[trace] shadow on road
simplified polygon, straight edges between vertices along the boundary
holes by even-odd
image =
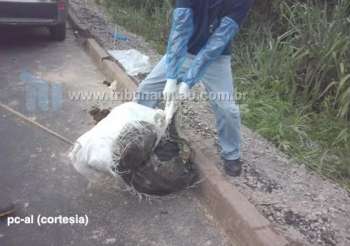
[[[48,28],[44,27],[28,27],[6,26],[0,26],[0,47],[5,47],[3,46],[9,47],[10,44],[10,46],[31,45],[38,45],[39,43],[48,42],[53,42],[50,37],[50,34]]]

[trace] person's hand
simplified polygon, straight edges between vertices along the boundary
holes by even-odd
[[[166,83],[165,87],[163,91],[163,95],[165,100],[165,110],[164,110],[166,117],[166,124],[168,125],[170,124],[174,114],[175,114],[176,110],[176,98],[178,90],[177,81],[177,80],[172,79],[168,79]]]
[[[165,87],[163,91],[163,95],[165,99],[165,101],[169,101],[170,100],[175,99],[177,92],[177,80],[173,79],[168,79],[166,83]]]
[[[178,94],[179,98],[181,101],[189,99],[190,95],[190,88],[188,84],[184,82],[181,82],[179,86]]]

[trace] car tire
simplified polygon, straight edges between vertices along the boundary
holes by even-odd
[[[56,41],[64,41],[66,37],[66,25],[64,22],[63,24],[59,24],[55,26],[51,27],[50,26],[50,30],[51,38]]]

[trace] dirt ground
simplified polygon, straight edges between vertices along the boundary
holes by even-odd
[[[295,242],[295,245],[334,245],[345,246],[350,245],[350,195],[347,191],[335,184],[306,169],[304,165],[297,165],[295,161],[290,159],[278,150],[270,143],[246,127],[242,126],[242,147],[244,166],[244,171],[241,178],[229,179],[275,226],[277,230],[282,232],[285,236]],[[212,145],[218,157],[217,165],[221,169],[222,164],[219,157],[215,126],[215,120],[207,102],[202,100],[192,102],[182,109],[183,119],[185,130],[195,139]],[[114,25],[110,23],[104,10],[94,4],[92,0],[72,0],[71,5],[82,22],[89,26],[90,32],[107,48],[113,48],[114,45],[110,38],[114,29]],[[128,49],[133,48],[137,49],[150,57],[153,64],[159,59],[160,55],[147,44],[143,38],[126,31],[121,27],[117,28],[128,37],[128,41],[117,45],[117,49]],[[200,85],[194,89],[200,94],[203,90]]]
[[[258,208],[258,210],[275,225],[276,229],[280,231],[288,238],[303,245],[340,245],[344,246],[350,244],[350,198],[349,193],[337,185],[309,171],[302,165],[298,165],[279,151],[270,143],[257,134],[243,126],[242,131],[242,149],[244,165],[244,171],[241,177],[229,180]],[[218,148],[215,132],[215,120],[207,103],[199,102],[193,102],[188,108],[183,110],[185,115],[184,126],[188,125],[188,130],[194,132],[191,136],[213,146],[219,160]],[[217,165],[221,169],[222,163],[218,161]],[[203,88],[196,88],[199,92]]]

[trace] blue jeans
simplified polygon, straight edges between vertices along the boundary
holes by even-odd
[[[241,123],[239,107],[236,104],[234,98],[234,89],[231,66],[231,56],[220,56],[217,60],[210,64],[207,69],[201,80],[205,87],[213,110],[216,118],[216,125],[218,132],[219,141],[222,151],[222,158],[226,160],[235,160],[240,158],[240,127]],[[147,77],[140,85],[137,92],[138,96],[136,100],[139,104],[154,108],[158,105],[160,99],[158,95],[161,95],[166,83],[166,70],[165,55]],[[189,68],[194,57],[193,55],[187,55],[186,59],[181,68],[181,74],[184,74]]]

